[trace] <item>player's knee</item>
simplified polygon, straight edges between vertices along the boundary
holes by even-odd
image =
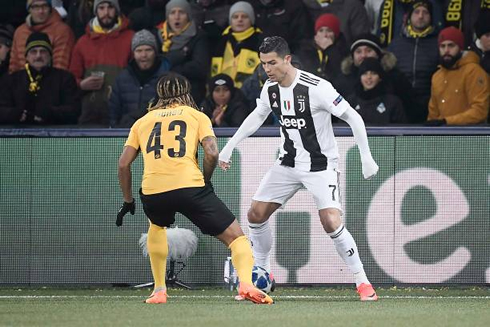
[[[267,221],[267,217],[264,212],[260,212],[260,211],[253,207],[251,207],[248,212],[248,215],[247,215],[249,223],[259,224],[264,222]]]
[[[342,223],[342,222],[339,209],[334,208],[326,208],[328,209],[324,209],[320,210],[320,219],[323,227],[326,232],[331,232],[337,229]]]

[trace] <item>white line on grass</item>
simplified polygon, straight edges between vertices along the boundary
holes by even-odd
[[[0,296],[0,300],[3,299],[76,299],[121,298],[143,298],[146,296],[122,295],[4,295]],[[410,296],[397,295],[393,296],[388,295],[379,297],[382,299],[490,299],[490,296]],[[272,296],[276,299],[353,299],[357,299],[357,296],[317,296],[303,295],[305,296],[297,295],[280,295],[276,296]],[[206,296],[204,295],[171,295],[170,293],[169,297],[174,298],[192,298],[197,299],[201,298],[205,299],[212,298],[224,299],[229,298],[233,298],[233,296],[213,295]]]

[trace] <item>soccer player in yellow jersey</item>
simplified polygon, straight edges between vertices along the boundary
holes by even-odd
[[[118,174],[124,202],[119,211],[116,223],[119,227],[126,212],[134,214],[135,204],[132,194],[131,179],[131,165],[141,150],[144,162],[144,171],[140,195],[144,211],[150,221],[147,243],[153,277],[155,282],[153,292],[145,302],[152,304],[167,302],[167,292],[165,282],[166,261],[168,253],[166,230],[175,220],[175,213],[180,212],[193,222],[205,234],[214,236],[231,249],[232,261],[240,280],[239,295],[246,299],[258,304],[272,304],[273,300],[268,295],[254,287],[251,279],[254,260],[250,244],[233,214],[215,194],[211,182],[211,178],[218,161],[218,148],[211,122],[207,116],[198,110],[196,105],[190,94],[190,85],[187,79],[179,74],[171,73],[162,76],[157,84],[158,102],[148,108],[149,112],[137,121],[132,127],[119,160]],[[203,173],[199,168],[196,157],[199,143],[204,148]]]

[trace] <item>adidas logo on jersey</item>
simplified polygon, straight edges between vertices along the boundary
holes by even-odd
[[[303,128],[306,128],[306,120],[303,118],[288,118],[284,116],[283,115],[279,121],[279,122],[283,127],[293,129],[297,129],[299,130]]]

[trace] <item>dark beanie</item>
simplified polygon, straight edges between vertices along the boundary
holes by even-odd
[[[488,10],[482,10],[479,15],[474,27],[477,38],[479,38],[483,35],[490,32],[490,10],[486,9]]]
[[[52,54],[52,46],[49,38],[47,34],[40,32],[32,32],[34,33],[30,34],[26,42],[25,55],[33,48],[36,47],[43,47],[48,50],[49,53]]]
[[[431,17],[432,18],[433,13],[433,9],[432,4],[430,1],[426,0],[417,0],[412,3],[408,12],[408,20],[409,20],[412,14],[415,9],[421,6],[424,6],[428,10]]]
[[[335,34],[335,38],[338,38],[340,33],[340,22],[338,18],[333,14],[327,13],[318,17],[315,23],[315,33],[317,33],[320,28],[324,27],[328,27]]]
[[[462,32],[458,29],[456,27],[450,26],[452,27],[447,27],[440,31],[438,39],[438,45],[440,46],[442,42],[447,41],[449,41],[448,40],[453,42],[459,46],[460,50],[464,50],[464,36]]]
[[[0,44],[3,44],[10,48],[12,45],[13,35],[15,30],[13,26],[8,24],[7,25],[1,24],[0,25]]]
[[[368,71],[376,72],[383,79],[384,71],[379,60],[380,59],[372,58],[368,57],[363,60],[359,67],[358,73],[359,77]]]
[[[218,74],[211,78],[210,82],[209,83],[209,92],[212,93],[216,87],[225,85],[229,88],[232,93],[233,93],[234,89],[234,83],[230,76],[229,76],[225,74]]]
[[[366,33],[358,36],[354,41],[351,46],[350,50],[352,55],[359,46],[367,46],[373,49],[378,55],[378,57],[382,57],[382,51],[379,38],[376,36],[370,33]]]
[[[119,1],[117,0],[95,0],[93,3],[93,11],[95,16],[97,16],[97,7],[101,4],[107,2],[105,3],[110,3],[116,10],[119,16],[120,10]]]
[[[26,9],[29,10],[29,9],[34,3],[42,1],[47,3],[50,7],[51,6],[51,2],[53,1],[50,0],[28,0],[26,4]]]

